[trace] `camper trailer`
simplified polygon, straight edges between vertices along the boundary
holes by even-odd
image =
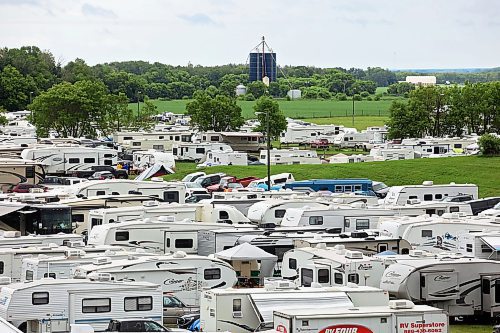
[[[20,231],[0,231],[0,248],[18,248],[30,246],[37,246],[47,244],[65,245],[71,242],[80,242],[83,240],[81,235],[71,234],[66,234],[62,233],[45,235],[33,235],[21,236]]]
[[[160,152],[152,149],[145,151],[137,151],[133,152],[133,164],[134,168],[139,169],[144,169],[157,163],[161,163],[167,167],[171,169],[175,169],[175,162],[174,155],[169,152]]]
[[[220,151],[232,152],[234,150],[228,144],[224,143],[212,142],[208,142],[194,143],[188,142],[190,143],[181,143],[173,145],[172,150],[173,154],[177,160],[181,160],[189,161],[200,162],[204,161],[208,152],[211,151],[213,152]]]
[[[447,313],[443,310],[424,305],[414,305],[410,300],[392,300],[385,306],[349,307],[343,308],[335,307],[327,308],[279,309],[274,312],[274,327],[277,332],[297,333],[306,331],[310,332],[331,333],[386,333],[425,332],[448,333],[449,326]]]
[[[37,184],[43,180],[45,176],[43,167],[41,162],[16,158],[0,158],[0,190],[5,193],[12,187],[20,183]]]
[[[422,202],[425,201],[436,201],[441,200],[447,197],[451,197],[461,195],[470,195],[474,199],[478,199],[478,189],[477,185],[471,184],[456,184],[454,183],[438,185],[434,185],[432,181],[426,181],[421,185],[393,186],[390,188],[384,201],[385,204],[402,205],[411,200],[416,199]]]
[[[387,305],[389,301],[387,293],[377,288],[358,286],[360,287],[310,288],[297,288],[292,281],[271,281],[265,284],[265,288],[242,288],[216,289],[204,291],[201,296],[200,317],[201,330],[208,332],[228,331],[235,333],[243,333],[272,328],[273,312],[277,309],[298,309],[309,308],[313,305],[316,310],[328,307],[342,307]]]
[[[168,255],[151,257],[147,256],[136,258],[113,260],[102,258],[94,264],[78,266],[73,269],[73,277],[78,278],[85,278],[92,274],[108,274],[118,281],[145,281],[161,285],[163,292],[173,294],[188,306],[199,306],[200,293],[203,289],[226,288],[233,287],[237,283],[236,272],[228,263],[219,259],[190,255],[181,251]]]
[[[326,139],[332,142],[334,137],[344,131],[344,127],[337,125],[319,125],[308,123],[303,123],[301,124],[290,122],[289,121],[286,131],[282,132],[280,136],[280,144],[308,144],[315,140],[320,139]]]
[[[321,164],[321,161],[317,154],[316,150],[301,150],[297,148],[292,148],[288,149],[274,149],[270,150],[270,165],[284,165],[307,164]],[[259,158],[259,162],[267,165],[267,150],[261,150]]]
[[[472,256],[476,258],[495,260],[500,260],[500,231],[490,231],[488,232],[471,232],[461,233],[457,235],[457,251],[467,256]]]
[[[443,309],[448,312],[450,316],[473,316],[484,315],[493,317],[499,314],[500,304],[498,303],[500,292],[500,279],[500,262],[475,258],[447,256],[449,257],[425,258],[418,260],[399,260],[387,267],[382,277],[380,287],[388,291],[394,297],[412,300],[417,303],[425,304]]]
[[[486,218],[468,217],[462,216],[457,213],[444,214],[440,217],[430,217],[426,215],[415,217],[402,217],[384,218],[378,224],[377,228],[381,230],[383,234],[395,238],[401,238],[406,240],[416,249],[437,253],[444,251],[451,251],[456,252],[458,249],[458,234],[463,233],[478,232],[486,230],[496,231],[500,231],[500,224],[491,218]]]
[[[248,155],[246,152],[230,151],[225,151],[215,150],[213,151],[209,151],[206,153],[206,157],[204,162],[196,166],[198,167],[202,167],[222,165],[233,165],[248,166]]]
[[[295,208],[299,209],[306,206],[313,208],[328,207],[328,202],[313,201],[309,199],[269,199],[258,202],[249,207],[247,215],[250,221],[262,225],[280,225],[288,209]]]
[[[234,151],[253,152],[257,152],[262,149],[265,149],[264,137],[262,133],[256,132],[204,132],[199,135],[202,142],[219,143],[223,143],[229,145]]]
[[[307,193],[321,191],[328,191],[334,193],[352,193],[354,192],[367,195],[375,196],[373,189],[372,180],[360,178],[362,179],[318,179],[288,182],[283,188]]]
[[[163,308],[161,286],[144,282],[118,282],[110,281],[109,275],[95,276],[100,281],[94,281],[86,279],[43,279],[30,282],[11,284],[0,289],[0,317],[4,318],[23,331],[33,333],[56,332],[69,332],[71,323],[88,324],[92,326],[94,330],[103,330],[107,328],[110,318],[124,318],[133,316],[149,318],[162,323]]]
[[[380,279],[384,271],[385,267],[383,261],[375,261],[358,251],[345,250],[344,246],[340,245],[334,248],[327,248],[323,243],[322,246],[297,248],[286,252],[283,258],[281,273],[283,278],[293,280],[298,279],[300,286],[309,287],[315,283],[325,287],[330,286],[346,285],[348,283],[354,283],[358,285],[378,287],[380,283]]]
[[[46,174],[65,175],[80,171],[86,171],[91,170],[91,167],[97,165],[105,165],[112,166],[117,164],[117,151],[113,149],[103,148],[92,148],[75,145],[61,145],[59,146],[54,146],[31,148],[23,150],[21,157],[27,160],[33,160],[42,163]]]

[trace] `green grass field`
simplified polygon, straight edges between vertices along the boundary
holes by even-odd
[[[343,117],[352,117],[352,101],[322,100],[297,100],[293,101],[279,100],[280,107],[283,111],[285,116],[293,118],[320,118]],[[354,106],[356,116],[388,116],[388,110],[394,98],[387,97],[379,101],[355,101]],[[157,106],[159,113],[163,112],[184,113],[186,104],[191,100],[174,100],[168,101],[156,100],[152,100],[153,104]],[[238,101],[238,105],[242,108],[242,114],[246,119],[255,118],[253,108],[255,101]],[[133,110],[137,109],[137,103],[132,103],[128,106]],[[140,107],[144,106],[141,102]]]
[[[491,333],[493,329],[492,330],[493,325],[451,325],[450,333]]]
[[[495,196],[500,196],[500,177],[493,175],[500,175],[500,157],[489,158],[472,156],[473,157],[457,157],[430,159],[421,159],[379,162],[348,164],[296,165],[289,165],[271,166],[272,175],[283,172],[291,172],[297,180],[316,178],[348,178],[363,177],[384,182],[388,185],[419,184],[426,180],[432,180],[437,184],[441,184],[453,182],[460,183],[473,183],[479,185],[480,197]],[[204,171],[208,173],[222,172],[239,177],[251,176],[266,177],[266,166],[222,166],[197,169],[194,163],[177,163],[177,173],[164,178],[168,180],[182,179],[186,174],[197,171]]]

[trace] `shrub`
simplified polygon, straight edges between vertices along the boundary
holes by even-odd
[[[344,101],[347,100],[347,95],[344,93],[337,93],[336,95],[336,99],[340,101]]]
[[[253,101],[255,100],[255,96],[251,93],[247,93],[244,98],[247,101]]]
[[[360,95],[364,98],[368,97],[370,95],[369,92],[365,91],[362,91]]]
[[[367,102],[368,101],[372,101],[372,97],[371,96],[367,96],[369,97],[366,97]]]
[[[380,99],[380,94],[379,96],[378,94],[374,96],[374,100],[377,101],[381,100]]]
[[[361,101],[362,99],[361,95],[359,94],[355,94],[353,97],[354,100],[357,101]]]
[[[480,150],[483,155],[491,156],[494,155],[500,155],[500,137],[490,134],[486,134],[482,136],[481,137],[479,141]]]

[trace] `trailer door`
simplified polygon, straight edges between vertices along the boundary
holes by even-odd
[[[481,308],[484,313],[489,313],[493,317],[500,313],[500,275],[482,275],[481,278]]]
[[[422,272],[420,277],[421,287],[421,295],[423,299],[428,301],[435,300],[453,300],[459,298],[458,272],[451,271],[445,272]]]

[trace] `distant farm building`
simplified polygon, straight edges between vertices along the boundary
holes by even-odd
[[[434,76],[407,76],[405,80],[405,82],[415,84],[415,85],[428,86],[436,85],[436,77]]]

